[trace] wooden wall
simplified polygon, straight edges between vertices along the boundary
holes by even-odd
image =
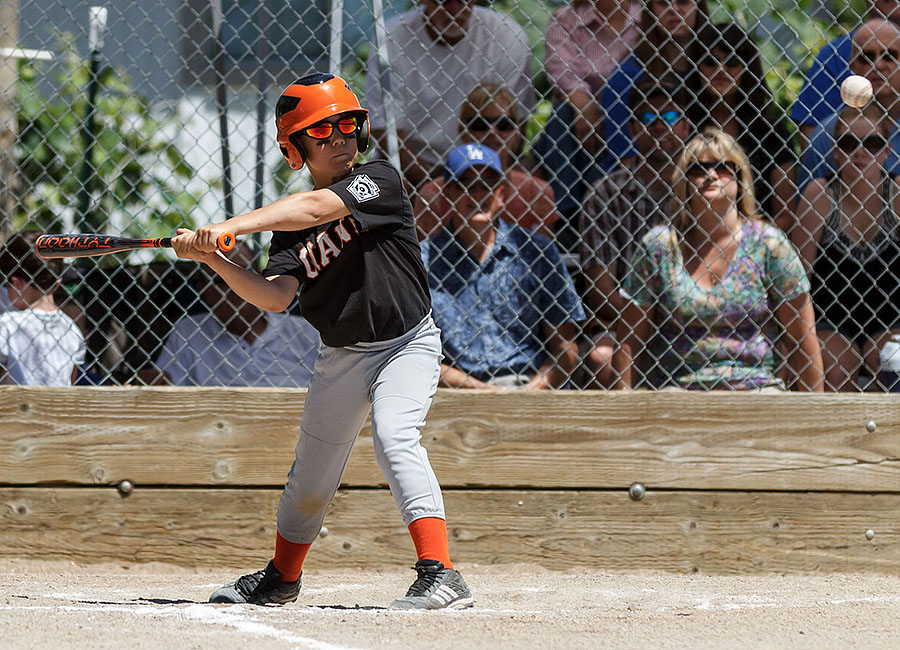
[[[607,392],[509,393],[440,390],[422,435],[445,494],[453,559],[461,563],[533,562],[555,569],[589,565],[597,568],[711,573],[806,572],[868,572],[900,574],[900,395],[845,395]],[[305,391],[280,389],[66,388],[0,387],[0,556],[99,562],[149,562],[253,568],[271,554],[277,500],[293,455]],[[309,568],[412,563],[414,551],[375,461],[368,425],[363,431],[308,564]],[[647,486],[643,500],[632,500],[627,490],[634,481]],[[125,497],[115,487],[125,479],[136,487]]]

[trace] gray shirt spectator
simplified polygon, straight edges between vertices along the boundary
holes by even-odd
[[[534,106],[534,93],[530,72],[530,47],[524,31],[514,20],[493,10],[454,0],[443,4],[433,0],[422,0],[422,5],[387,21],[388,54],[391,71],[392,94],[401,144],[401,161],[405,177],[416,187],[438,167],[457,140],[457,114],[467,96],[480,82],[491,81],[507,86],[517,95],[521,104],[519,114],[530,115]],[[369,56],[366,86],[366,104],[369,109],[373,132],[378,137],[385,127],[379,64],[374,52]]]

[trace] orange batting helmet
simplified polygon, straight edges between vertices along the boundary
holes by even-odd
[[[358,152],[364,152],[368,146],[370,128],[367,110],[362,108],[356,96],[345,81],[339,77],[324,73],[314,73],[297,79],[285,89],[277,102],[275,112],[276,116],[277,140],[283,155],[291,167],[296,170],[303,166],[305,153],[299,135],[300,131],[336,114],[347,112],[358,112],[361,123],[356,133]]]

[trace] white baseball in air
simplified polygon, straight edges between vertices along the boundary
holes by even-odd
[[[871,99],[873,95],[873,90],[871,82],[865,77],[857,75],[851,75],[842,82],[840,89],[841,98],[843,103],[851,107],[860,108],[864,107]]]

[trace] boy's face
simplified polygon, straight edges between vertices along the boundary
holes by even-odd
[[[360,127],[359,118],[352,113],[343,113],[331,117],[301,131],[300,136],[306,152],[305,161],[314,177],[323,176],[333,178],[341,178],[352,169],[358,154],[356,135]]]

